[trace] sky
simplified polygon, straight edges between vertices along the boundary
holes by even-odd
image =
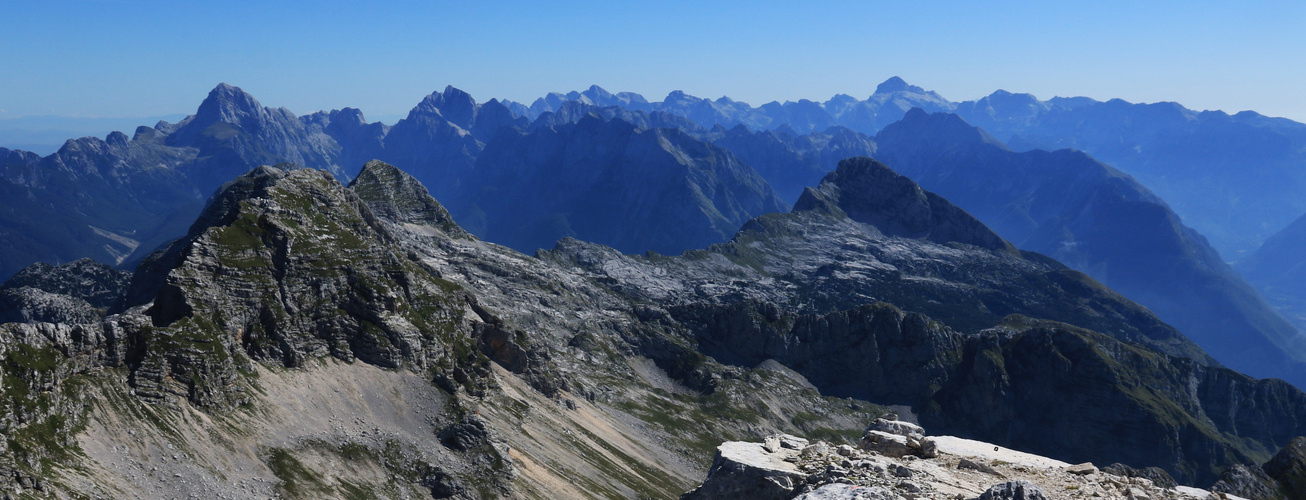
[[[494,97],[528,103],[550,91],[582,90],[595,83],[611,91],[636,91],[657,102],[673,89],[709,99],[727,95],[754,105],[803,98],[823,101],[840,92],[865,99],[881,81],[896,75],[954,101],[977,99],[998,89],[1031,93],[1040,98],[1079,96],[1140,102],[1175,101],[1193,109],[1251,110],[1306,122],[1306,1],[1225,2],[1189,0],[1062,2],[831,1],[483,2],[398,1],[377,2],[287,1],[0,0],[0,119],[28,116],[127,117],[193,113],[210,89],[220,82],[240,86],[267,106],[285,107],[297,114],[347,107],[360,108],[369,118],[402,116],[428,94],[453,84],[482,102]]]

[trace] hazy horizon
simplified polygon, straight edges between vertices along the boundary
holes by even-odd
[[[89,2],[54,1],[6,6],[7,36],[0,40],[0,61],[13,77],[0,79],[0,119],[21,116],[131,117],[189,114],[219,81],[239,86],[269,105],[301,114],[345,107],[361,108],[369,117],[403,115],[429,93],[452,84],[482,101],[497,97],[527,103],[551,91],[581,90],[595,83],[611,91],[634,91],[656,101],[675,89],[712,100],[723,95],[758,106],[770,101],[823,100],[841,92],[865,99],[884,80],[895,75],[954,101],[974,100],[999,89],[1040,97],[1075,96],[1143,102],[1174,101],[1194,110],[1253,111],[1306,122],[1306,18],[1306,4],[1282,1],[1214,6],[1167,1],[1144,4],[1116,1],[1080,6],[1011,1],[999,6],[953,2],[901,5],[865,2],[823,2],[818,4],[670,2],[655,7],[580,1],[558,6],[521,2],[472,5],[404,2],[359,7],[346,2],[321,2],[310,6],[239,1],[216,4],[182,4],[152,0],[101,0]]]

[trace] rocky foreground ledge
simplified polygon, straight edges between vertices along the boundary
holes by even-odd
[[[1068,498],[1153,499],[1242,499],[1237,496],[1177,485],[1160,469],[1141,470],[1115,465],[1102,470],[1089,463],[1074,465],[977,441],[947,436],[925,436],[922,428],[909,422],[879,419],[866,431],[858,446],[838,445],[781,434],[767,437],[763,443],[727,442],[719,446],[705,483],[682,496],[681,500],[744,498],[760,500],[880,500],[919,499],[1038,500]]]

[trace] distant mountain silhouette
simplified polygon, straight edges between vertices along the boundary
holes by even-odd
[[[723,97],[714,101],[689,95],[682,91],[672,91],[660,102],[649,102],[641,95],[628,92],[613,94],[595,85],[585,92],[552,93],[535,101],[528,109],[528,116],[532,118],[546,112],[557,111],[565,102],[576,101],[601,106],[619,106],[631,110],[668,112],[689,118],[706,130],[719,125],[727,129],[742,125],[751,130],[771,130],[787,126],[795,133],[801,135],[823,131],[832,126],[839,126],[866,134],[873,134],[883,127],[898,120],[911,108],[920,107],[930,111],[952,111],[956,106],[936,93],[908,84],[899,77],[893,77],[878,86],[876,92],[863,101],[844,94],[837,95],[823,103],[803,99],[796,102],[769,102],[755,108],[746,103]]]
[[[1076,148],[1129,173],[1163,197],[1187,223],[1209,238],[1226,260],[1236,260],[1255,250],[1265,239],[1306,210],[1306,125],[1281,118],[1270,118],[1248,111],[1231,115],[1218,111],[1195,112],[1173,102],[1134,104],[1118,99],[1102,102],[1084,98],[1056,98],[1043,102],[1031,95],[999,91],[977,101],[959,103],[955,112],[972,124],[985,129],[1017,150]]]
[[[1284,320],[1239,276],[1230,268],[1196,231],[1185,226],[1163,201],[1126,174],[1098,162],[1082,152],[1072,150],[1013,152],[984,131],[971,126],[957,115],[913,110],[901,121],[883,129],[876,137],[878,159],[970,212],[1022,249],[1043,253],[1084,272],[1154,311],[1157,316],[1178,328],[1223,363],[1257,377],[1279,377],[1306,387],[1306,339]]]
[[[1252,255],[1236,264],[1236,268],[1277,308],[1300,329],[1306,332],[1306,215],[1303,215],[1283,230],[1271,237]]]
[[[1204,234],[1227,262],[1250,254],[1260,243],[1306,210],[1306,128],[1305,124],[1246,111],[1231,115],[1218,111],[1195,112],[1175,103],[1134,104],[1118,99],[1102,102],[1084,97],[1058,98],[1042,101],[1031,95],[1000,90],[975,101],[953,102],[895,76],[880,84],[875,93],[863,100],[841,93],[822,103],[805,100],[784,103],[772,102],[756,107],[725,97],[713,101],[673,91],[662,102],[649,102],[637,94],[621,93],[624,100],[608,99],[605,103],[646,111],[663,111],[687,117],[703,128],[744,126],[753,132],[787,128],[799,136],[822,131],[835,125],[872,136],[916,107],[929,112],[954,112],[1018,151],[1077,148],[1133,176],[1168,202],[1186,223]],[[528,111],[536,114],[555,110],[567,101],[613,94],[593,86],[584,93],[553,94],[534,103]],[[784,197],[789,190],[776,185]]]
[[[771,188],[754,170],[725,150],[695,138],[679,129],[643,128],[617,118],[588,114],[576,121],[532,128],[529,132],[505,128],[489,142],[477,162],[468,201],[452,209],[463,225],[479,236],[525,251],[552,247],[559,238],[572,237],[607,244],[625,252],[638,253],[650,250],[671,254],[728,240],[742,223],[755,216],[787,209]]]

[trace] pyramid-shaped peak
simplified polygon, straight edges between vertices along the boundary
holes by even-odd
[[[263,109],[262,105],[253,96],[239,88],[225,83],[220,83],[212,90],[201,104],[196,114],[196,121],[204,123],[224,122],[229,123],[239,123],[244,118],[261,113]]]
[[[410,113],[410,118],[416,115],[438,115],[451,122],[465,129],[470,128],[474,121],[477,105],[471,95],[449,84],[443,91],[434,92],[425,97]]]
[[[614,99],[614,95],[601,87],[597,85],[591,85],[586,91],[580,93],[594,103],[600,105],[605,105]]]
[[[450,85],[445,87],[442,91],[433,92],[424,98],[418,107],[427,110],[433,110],[444,111],[447,107],[470,104],[474,106],[475,102],[471,95],[455,87]]]
[[[909,84],[899,76],[893,76],[877,86],[875,94],[881,94],[899,92],[925,93],[924,89],[920,87]]]
[[[927,240],[937,243],[955,242],[1011,253],[1019,252],[1014,247],[968,213],[936,194],[926,191],[910,179],[897,173],[884,164],[868,157],[856,157],[840,161],[836,170],[826,175],[817,188],[807,188],[793,208],[794,212],[816,211],[845,216],[855,221],[874,226],[886,235]]]
[[[368,204],[369,208],[379,217],[396,222],[421,224],[443,229],[446,234],[465,234],[454,222],[447,210],[433,198],[422,184],[410,175],[394,166],[378,160],[371,160],[366,163],[356,178],[350,183],[349,188]]]
[[[192,146],[210,126],[221,123],[233,125],[246,133],[257,134],[273,126],[269,123],[275,119],[253,96],[239,88],[222,82],[211,90],[194,115],[178,123],[175,128],[163,121],[156,128],[169,134],[167,141],[169,145]],[[287,111],[282,116],[288,115]]]

